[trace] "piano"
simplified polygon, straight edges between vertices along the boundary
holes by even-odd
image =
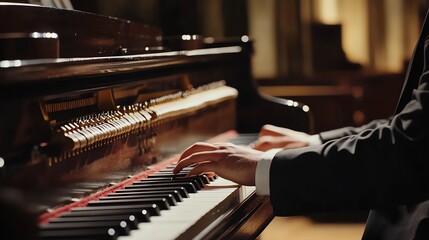
[[[77,11],[23,4],[0,3],[0,42],[0,179],[1,239],[255,239],[273,217],[269,198],[256,195],[254,187],[241,186],[210,173],[192,178],[171,174],[171,170],[181,151],[196,141],[230,141],[240,144],[248,144],[255,140],[261,125],[268,123],[308,132],[311,131],[311,117],[308,107],[297,102],[261,95],[251,75],[252,42],[240,38],[206,39],[195,35],[163,36],[160,29],[131,21]]]

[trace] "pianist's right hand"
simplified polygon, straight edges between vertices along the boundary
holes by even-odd
[[[221,143],[213,144],[201,142],[202,143],[196,143],[185,150],[182,154],[176,166],[173,171],[175,173],[179,173],[183,168],[195,164],[197,165],[190,171],[189,176],[209,172],[213,172],[222,177],[243,185],[247,185],[251,186],[255,185],[255,174],[258,160],[260,159],[263,152],[253,149],[228,143]]]
[[[253,144],[252,148],[261,151],[266,151],[275,148],[279,148],[286,149],[304,147],[309,146],[314,139],[318,135],[310,135],[306,133],[296,131],[286,128],[279,127],[267,124],[262,127],[260,131],[258,140]]]

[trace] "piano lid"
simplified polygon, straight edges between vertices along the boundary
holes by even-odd
[[[89,57],[112,56],[143,53],[158,51],[162,50],[162,34],[160,29],[140,23],[136,22],[74,10],[70,10],[26,4],[6,3],[0,3],[0,16],[2,16],[0,27],[0,37],[5,34],[12,34],[17,35],[37,33],[57,33],[59,41],[59,57],[65,58],[78,57]]]

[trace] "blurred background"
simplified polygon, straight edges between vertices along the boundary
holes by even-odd
[[[429,5],[429,0],[235,0],[104,0],[70,0],[74,9],[136,21],[161,28],[165,37],[184,34],[198,34],[205,37],[224,38],[248,36],[254,43],[254,53],[252,61],[252,71],[262,93],[302,102],[308,105],[312,111],[314,133],[348,125],[361,125],[374,119],[387,117],[394,113],[408,64],[419,36],[420,29]],[[275,218],[259,239],[360,239],[365,224],[366,212],[287,218]],[[53,0],[34,0],[32,1],[14,1],[50,4],[61,4]]]

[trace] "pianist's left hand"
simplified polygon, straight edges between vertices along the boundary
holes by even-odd
[[[287,149],[304,147],[309,146],[312,138],[312,136],[306,133],[297,131],[290,129],[267,124],[262,127],[260,131],[258,140],[253,144],[252,148],[262,151],[266,151],[274,148],[278,148]]]
[[[253,149],[228,143],[218,143],[214,144],[206,143],[195,143],[183,152],[177,165],[172,172],[176,173],[180,172],[182,168],[195,164],[197,164],[189,174],[190,175],[197,175],[206,172],[214,172],[222,177],[243,185],[255,185],[255,174],[258,160],[259,160],[263,152]]]

